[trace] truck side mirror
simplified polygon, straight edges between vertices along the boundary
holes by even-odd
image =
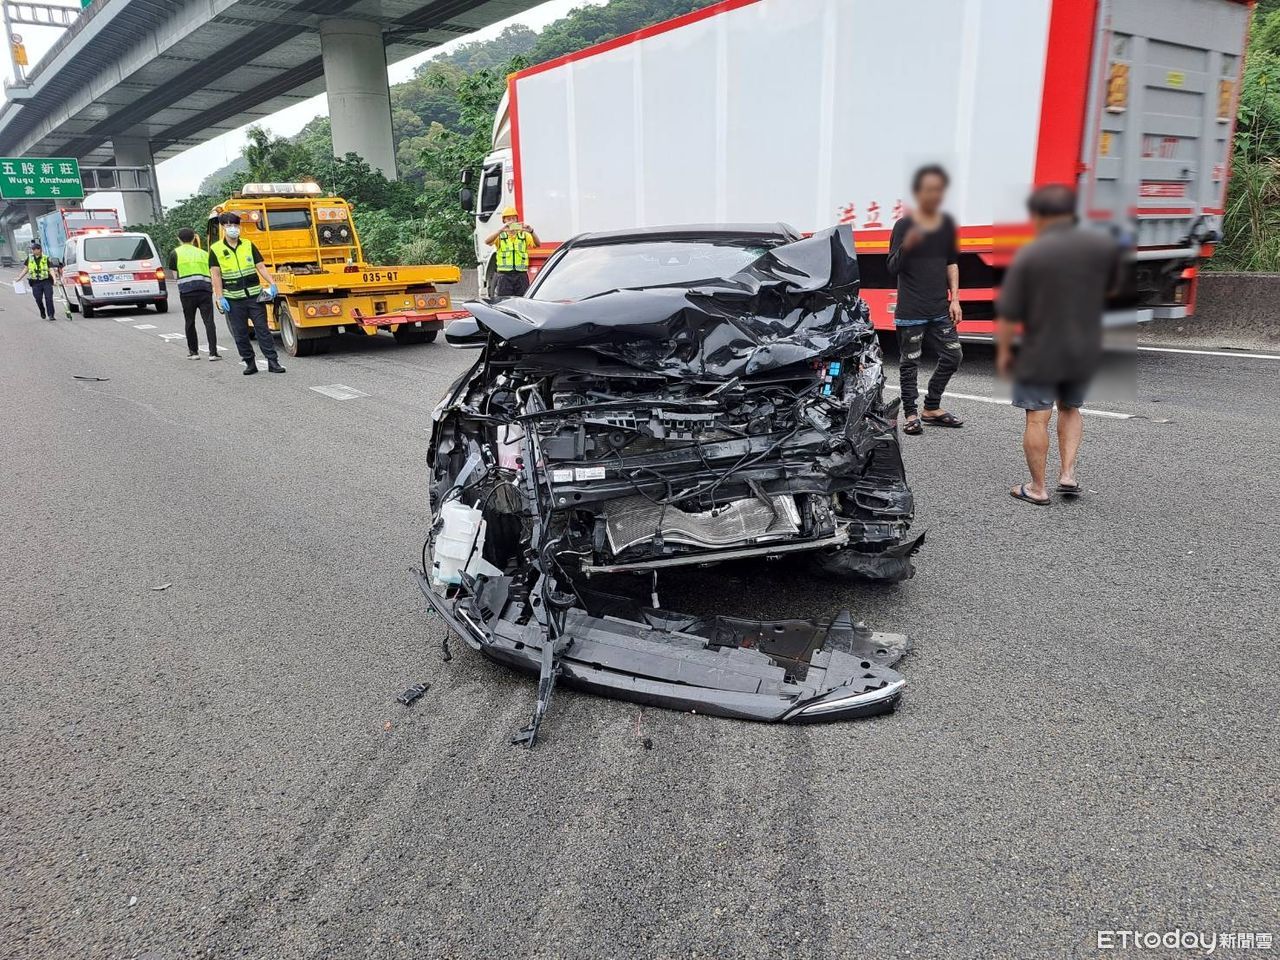
[[[470,213],[474,212],[475,194],[471,187],[465,185],[459,189],[459,203],[464,212]]]
[[[461,174],[461,182],[463,187],[471,187],[473,180],[473,171],[469,168],[463,170]]]

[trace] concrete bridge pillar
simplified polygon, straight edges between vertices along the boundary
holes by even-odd
[[[40,236],[37,222],[38,218],[54,210],[54,205],[46,201],[25,201],[24,206],[26,215],[30,225],[32,241],[39,240]],[[20,253],[24,258],[29,252],[29,244],[23,246]]]
[[[112,137],[114,159],[116,166],[130,166],[145,167],[149,168],[153,191],[157,189],[155,169],[150,142],[144,138],[130,137]],[[145,225],[153,223],[160,215],[158,196],[140,192],[122,192],[123,208],[120,212],[123,225]]]
[[[370,21],[341,19],[328,19],[320,23],[321,47],[335,156],[354,152],[390,179],[397,178],[384,40],[380,25]]]

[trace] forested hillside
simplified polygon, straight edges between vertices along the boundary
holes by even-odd
[[[494,112],[509,72],[554,58],[708,5],[712,0],[613,0],[605,5],[580,7],[536,32],[523,25],[510,26],[494,39],[465,43],[422,64],[408,81],[391,86],[391,99],[399,181],[389,182],[357,157],[333,158],[328,117],[317,117],[293,137],[275,137],[263,128],[252,128],[243,155],[205,179],[198,194],[169,208],[162,223],[148,228],[160,245],[172,244],[181,225],[201,226],[212,205],[245,182],[313,179],[353,201],[367,259],[377,263],[450,262],[472,267],[471,220],[458,206],[457,195],[462,169],[476,169],[488,149]]]

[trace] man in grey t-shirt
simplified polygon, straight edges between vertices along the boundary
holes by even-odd
[[[1075,222],[1076,193],[1066,185],[1050,185],[1034,190],[1027,203],[1037,238],[1018,252],[1005,276],[997,304],[997,369],[1001,376],[1014,376],[1013,404],[1026,411],[1023,447],[1032,480],[1011,489],[1014,498],[1040,506],[1051,502],[1045,480],[1049,442],[1049,426],[1055,404],[1058,411],[1057,428],[1061,466],[1057,488],[1062,495],[1075,496],[1081,491],[1075,475],[1075,463],[1082,436],[1083,421],[1080,409],[1102,356],[1102,318],[1107,295],[1118,273],[1118,246],[1110,236],[1098,230],[1081,229]],[[1018,324],[1023,328],[1021,348],[1015,361],[1013,343]]]

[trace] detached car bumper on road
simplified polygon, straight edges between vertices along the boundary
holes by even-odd
[[[913,505],[898,446],[895,404],[884,404],[880,348],[858,290],[857,264],[847,227],[809,237],[702,228],[697,244],[734,244],[745,265],[727,278],[610,290],[567,303],[528,298],[468,306],[475,320],[445,337],[483,344],[480,355],[435,411],[430,451],[432,526],[419,579],[427,600],[457,634],[495,660],[539,674],[538,701],[519,742],[533,743],[556,681],[639,702],[756,720],[795,722],[865,716],[892,710],[905,684],[893,666],[908,649],[904,636],[874,633],[846,613],[818,620],[755,621],[729,615],[693,616],[659,608],[660,578],[715,563],[790,555],[782,572],[896,581],[913,575],[911,558],[924,537],[909,535]],[[648,258],[683,258],[686,271],[706,249],[681,245],[695,228],[677,228]],[[570,243],[624,243],[610,235]]]

